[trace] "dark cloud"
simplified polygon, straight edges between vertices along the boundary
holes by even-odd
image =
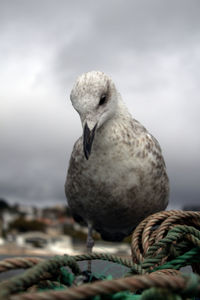
[[[69,99],[69,94],[76,76],[86,71],[94,69],[102,70],[112,76],[133,116],[141,121],[160,141],[166,161],[171,183],[171,202],[180,205],[189,201],[198,203],[200,191],[198,179],[200,175],[200,153],[199,120],[200,34],[199,30],[200,22],[199,14],[200,4],[198,0],[189,1],[185,0],[152,0],[128,1],[118,0],[89,1],[41,0],[40,2],[20,0],[12,1],[0,1],[0,32],[1,36],[0,55],[1,70],[0,77],[2,84],[0,96],[4,101],[0,115],[3,126],[0,127],[1,142],[0,165],[0,195],[12,201],[20,201],[32,203],[46,203],[56,201],[65,201],[64,187],[67,165],[74,142],[81,133],[81,127],[78,115],[72,108]]]
[[[55,58],[55,73],[63,76],[65,81],[68,73],[77,75],[81,71],[93,69],[101,69],[103,64],[105,71],[119,71],[121,67],[121,57],[123,54],[126,61],[126,55],[128,51],[133,58],[145,61],[149,59],[154,60],[158,56],[184,50],[196,43],[200,36],[199,27],[200,24],[199,15],[200,2],[194,1],[192,5],[187,1],[132,1],[120,1],[109,1],[109,6],[106,0],[95,4],[95,6],[87,6],[88,12],[83,11],[87,17],[87,24],[80,20],[80,31],[77,32],[70,44],[66,43],[61,46],[59,54]]]

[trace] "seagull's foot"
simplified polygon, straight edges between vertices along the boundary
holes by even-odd
[[[87,254],[92,254],[92,250],[94,245],[94,241],[91,235],[90,237],[88,234],[87,243]],[[88,268],[87,272],[90,273],[91,273],[91,267],[92,263],[90,259],[88,262]]]
[[[92,233],[93,229],[91,224],[89,224],[88,227],[87,243],[87,254],[91,254],[92,252],[92,250],[94,246],[94,240],[92,236]],[[88,272],[91,272],[91,262],[89,259],[88,264]]]
[[[88,234],[87,241],[87,253],[92,253],[92,250],[94,246],[94,240],[91,235]]]

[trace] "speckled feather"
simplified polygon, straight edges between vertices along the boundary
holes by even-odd
[[[112,241],[121,239],[130,234],[133,229],[137,226],[139,222],[152,213],[165,209],[168,203],[169,187],[169,183],[165,164],[158,141],[138,122],[132,118],[110,78],[102,72],[97,72],[93,71],[85,74],[79,77],[72,91],[71,97],[72,103],[80,115],[83,126],[85,121],[92,122],[95,120],[100,124],[96,131],[91,153],[89,160],[86,160],[83,150],[83,139],[81,136],[74,146],[70,161],[65,188],[68,203],[76,220],[87,224],[91,223],[96,230],[100,233],[103,239]],[[98,107],[96,104],[102,92],[106,93],[111,104],[107,104],[107,108],[99,112]]]

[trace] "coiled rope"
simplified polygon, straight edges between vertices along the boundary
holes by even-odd
[[[33,300],[80,299],[91,299],[95,300],[108,299],[128,300],[145,299],[194,299],[193,296],[200,296],[200,212],[184,211],[171,210],[160,212],[150,216],[140,223],[133,233],[131,242],[132,258],[127,259],[112,255],[95,253],[72,256],[67,255],[59,256],[46,260],[32,257],[26,258],[18,258],[6,259],[0,262],[0,272],[4,272],[9,270],[22,268],[28,270],[21,274],[0,283],[0,299],[3,300]],[[103,278],[94,282],[77,285],[77,279],[82,274],[78,264],[81,260],[98,260],[96,259],[110,261],[128,267],[129,271],[124,278],[117,279]],[[182,267],[192,265],[193,273],[185,275],[179,271]],[[64,268],[66,266],[70,268],[71,272]]]

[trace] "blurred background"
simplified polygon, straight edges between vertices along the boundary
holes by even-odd
[[[103,71],[111,76],[134,118],[139,120],[158,140],[163,150],[171,185],[170,208],[199,209],[200,179],[200,137],[199,133],[200,123],[199,113],[200,109],[199,91],[200,83],[200,2],[196,0],[108,0],[95,1],[89,0],[42,0],[38,1],[32,0],[0,0],[0,212],[1,228],[0,233],[1,253],[55,253],[81,251],[87,230],[76,225],[70,215],[64,193],[64,184],[70,156],[74,142],[82,133],[80,120],[69,99],[70,91],[77,76],[84,72],[95,70]],[[117,249],[123,253],[128,253],[129,249],[128,244],[122,244]],[[107,251],[115,251],[111,244],[107,243]],[[105,246],[99,241],[99,252]]]

